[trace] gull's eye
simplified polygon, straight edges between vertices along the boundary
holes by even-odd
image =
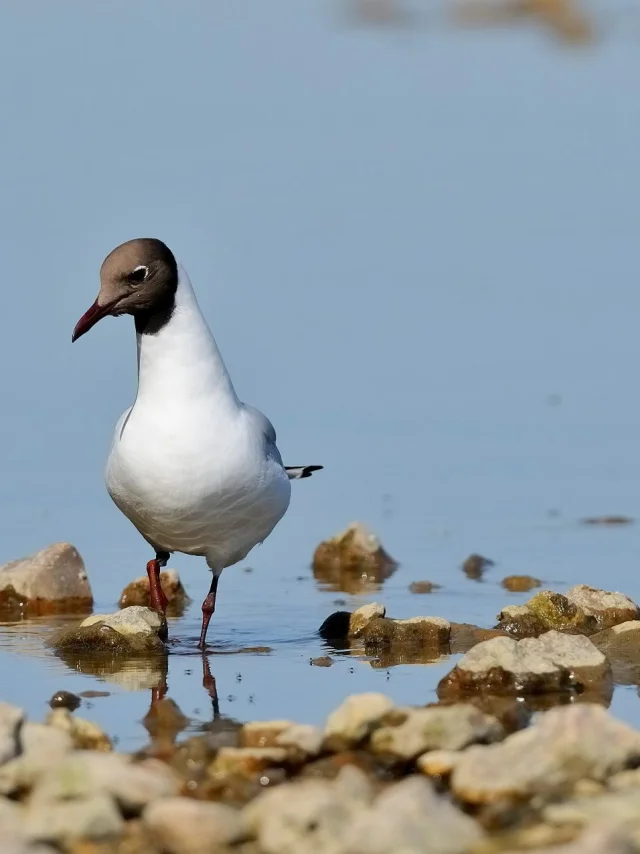
[[[137,284],[145,281],[148,275],[149,269],[148,267],[143,265],[139,265],[129,274],[128,279],[132,282]]]

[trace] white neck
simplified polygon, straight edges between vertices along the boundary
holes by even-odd
[[[155,333],[137,333],[138,363],[138,390],[137,401],[152,398],[185,402],[191,399],[216,398],[217,406],[234,409],[240,405],[227,370],[212,334],[201,312],[186,271],[178,264],[178,284],[175,296],[175,308],[168,322]]]

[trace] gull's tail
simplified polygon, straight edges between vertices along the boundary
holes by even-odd
[[[313,465],[309,465],[307,466],[285,467],[289,479],[298,479],[310,477],[313,472],[323,469],[323,466]]]

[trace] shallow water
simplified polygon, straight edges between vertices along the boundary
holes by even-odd
[[[635,82],[640,74],[640,28],[636,14],[623,3],[591,3],[600,38],[594,45],[569,48],[532,24],[470,31],[449,24],[443,4],[413,4],[414,17],[393,27],[354,26],[339,3],[204,4],[117,0],[103,7],[72,0],[52,7],[17,3],[4,11],[0,39],[0,87],[5,111],[0,225],[3,234],[2,415],[0,422],[0,560],[12,560],[62,538],[77,545],[87,564],[99,611],[111,611],[124,584],[141,573],[149,556],[144,543],[110,503],[102,483],[102,464],[113,426],[134,395],[135,350],[130,322],[105,322],[71,348],[72,325],[95,296],[99,260],[120,241],[144,232],[171,243],[188,269],[241,397],[264,409],[275,423],[286,464],[324,463],[325,471],[295,486],[291,511],[269,539],[243,566],[223,573],[209,664],[218,688],[220,714],[239,719],[282,717],[318,722],[349,692],[383,689],[398,702],[425,703],[453,661],[381,669],[345,655],[330,668],[311,667],[309,659],[327,652],[315,631],[331,611],[379,599],[395,617],[432,614],[491,626],[502,604],[528,599],[498,587],[505,574],[530,573],[557,590],[582,582],[639,597],[640,526],[592,527],[578,524],[583,516],[620,513],[640,518],[639,288],[640,172],[636,168],[640,123]],[[142,744],[153,671],[96,676],[60,662],[44,645],[52,626],[45,620],[0,627],[0,693],[39,718],[55,689],[110,691],[79,712],[100,722],[127,749]],[[358,596],[318,589],[308,570],[314,547],[354,518],[369,523],[401,566],[379,593]],[[169,694],[197,726],[212,719],[211,697],[202,686],[202,662],[194,647],[208,577],[202,562],[177,556],[174,561],[195,601],[187,616],[173,624],[166,678]],[[458,567],[472,550],[497,561],[481,584],[467,579]],[[629,721],[640,718],[636,687],[617,689],[612,707]],[[443,586],[428,597],[409,594],[410,582],[426,578]],[[258,645],[270,653],[237,652]]]

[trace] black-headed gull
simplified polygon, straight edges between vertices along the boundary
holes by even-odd
[[[101,266],[99,293],[94,303],[77,323],[71,340],[75,341],[103,317],[131,314],[135,321],[138,357],[138,391],[134,404],[119,418],[106,470],[107,490],[116,504],[154,549],[157,556],[147,564],[151,608],[165,612],[167,601],[160,584],[160,571],[173,552],[204,556],[213,576],[209,592],[203,603],[200,647],[204,649],[208,625],[215,608],[218,579],[223,569],[245,558],[252,548],[267,537],[286,512],[290,499],[290,479],[306,478],[322,466],[283,467],[272,424],[260,411],[239,401],[217,345],[200,310],[188,276],[167,246],[158,239],[140,238],[121,244],[108,255]]]

